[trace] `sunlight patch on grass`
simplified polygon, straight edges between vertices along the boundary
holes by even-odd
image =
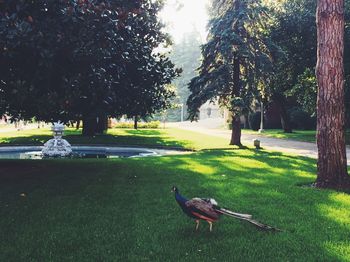
[[[178,167],[182,168],[189,170],[192,172],[199,173],[202,175],[212,175],[216,173],[217,172],[217,168],[207,165],[204,163],[197,162],[190,159],[184,159],[183,162],[183,164]]]
[[[324,244],[324,248],[331,254],[335,257],[337,257],[337,260],[340,261],[350,261],[350,240],[346,241],[339,241],[335,242],[333,241],[328,241],[325,243]]]
[[[227,139],[218,137],[210,136],[196,132],[190,131],[186,131],[178,129],[166,129],[166,130],[170,136],[177,137],[177,139],[187,141],[191,147],[198,150],[207,149],[225,149],[236,148],[235,146],[231,146],[229,145],[229,141]]]
[[[279,129],[265,129],[263,133],[259,133],[256,131],[251,130],[247,129],[242,130],[243,135],[244,134],[254,135],[259,136],[263,136],[275,138],[293,140],[298,141],[315,143],[316,141],[316,131],[314,130],[295,130],[294,129],[292,133],[285,133],[283,130]],[[350,144],[350,132],[348,129],[346,132],[346,144]]]
[[[334,205],[324,204],[320,204],[319,206],[320,212],[326,216],[334,221],[338,222],[341,225],[347,228],[347,230],[350,230],[350,196],[349,194],[341,193],[331,193],[329,196],[330,201],[332,201]]]

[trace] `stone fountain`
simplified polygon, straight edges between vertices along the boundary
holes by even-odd
[[[53,122],[53,126],[50,128],[52,129],[54,138],[46,142],[42,150],[42,156],[45,157],[66,157],[71,155],[72,153],[71,145],[68,142],[68,141],[62,138],[64,131],[64,124],[59,121],[54,123]]]

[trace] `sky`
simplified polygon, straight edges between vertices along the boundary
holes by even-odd
[[[172,37],[175,43],[179,43],[181,40],[184,34],[191,32],[195,30],[199,31],[202,37],[202,41],[204,42],[206,38],[207,32],[206,27],[208,20],[208,16],[206,6],[209,0],[167,0],[164,8],[160,15],[160,16],[163,21],[167,25],[166,30]]]

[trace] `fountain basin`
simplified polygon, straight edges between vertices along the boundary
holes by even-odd
[[[72,146],[72,155],[68,158],[114,158],[129,157],[127,158],[136,157],[141,157],[158,156],[172,154],[179,151],[170,150],[154,149],[143,148],[125,147],[114,147],[92,146]],[[47,159],[47,157],[43,157],[42,150],[43,146],[13,146],[9,147],[0,147],[0,159]]]

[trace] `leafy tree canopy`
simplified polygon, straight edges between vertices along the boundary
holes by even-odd
[[[26,119],[34,116],[41,120],[50,121],[59,119],[65,120],[93,118],[97,116],[114,116],[123,114],[136,115],[146,115],[168,106],[169,99],[174,95],[166,86],[177,74],[173,64],[165,55],[155,52],[156,47],[170,44],[168,36],[161,31],[162,26],[157,19],[157,14],[162,6],[162,1],[143,0],[135,1],[124,1],[94,0],[88,1],[70,0],[4,1],[0,2],[0,90],[1,94],[0,113],[8,113],[14,117]]]

